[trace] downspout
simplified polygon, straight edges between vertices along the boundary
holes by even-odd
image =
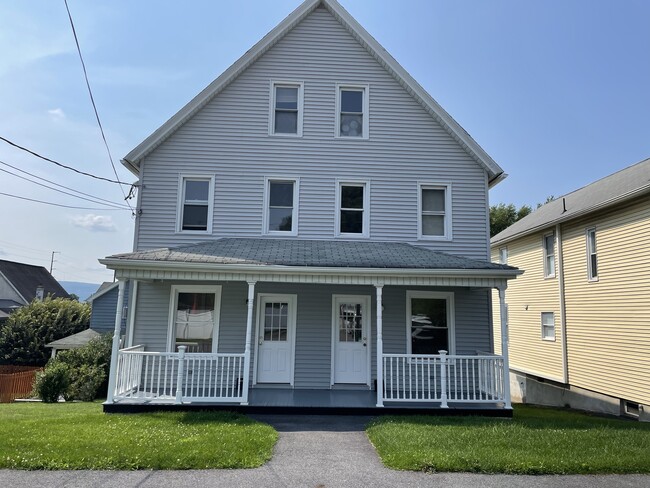
[[[558,253],[558,280],[560,311],[560,322],[562,342],[562,355],[563,383],[568,384],[568,363],[567,342],[566,319],[565,286],[564,277],[562,235],[561,230],[561,225],[557,223],[555,231]]]

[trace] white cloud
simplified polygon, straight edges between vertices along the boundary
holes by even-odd
[[[76,216],[71,219],[74,226],[83,228],[91,231],[92,232],[114,232],[118,229],[110,216],[105,216],[90,214],[82,216]]]
[[[50,115],[53,120],[57,121],[66,118],[66,114],[64,112],[61,108],[58,108],[54,109],[48,110],[48,114]]]

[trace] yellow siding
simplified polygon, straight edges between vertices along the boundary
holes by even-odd
[[[542,237],[553,229],[549,229],[545,232],[527,236],[507,244],[508,252],[508,264],[524,270],[524,274],[509,282],[506,294],[506,301],[508,305],[508,315],[510,342],[510,364],[513,369],[518,369],[551,379],[561,381],[563,376],[561,323],[559,297],[559,285],[557,275],[557,248],[556,252],[556,278],[544,279]],[[541,312],[553,312],[555,316],[555,341],[541,340]],[[500,319],[498,294],[493,292],[493,307],[495,351],[501,352]],[[492,250],[492,259],[498,262],[499,245]]]
[[[643,203],[568,224],[563,232],[567,320],[567,336],[569,381],[573,385],[640,403],[650,404],[650,204],[645,196]],[[598,269],[599,279],[596,283],[587,280],[586,229],[596,227]]]

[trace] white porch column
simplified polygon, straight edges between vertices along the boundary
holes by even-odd
[[[116,386],[117,380],[116,376],[117,372],[117,366],[118,356],[123,310],[125,283],[123,280],[118,280],[118,296],[114,330],[112,346],[112,350],[109,374],[108,390],[107,395],[107,403],[112,403]]]
[[[383,407],[383,337],[382,333],[383,325],[383,303],[382,298],[383,284],[379,285],[375,285],[376,289],[376,311],[377,331],[376,352],[377,368],[376,366],[377,388],[377,407]]]
[[[508,346],[509,342],[508,334],[507,319],[505,296],[507,285],[498,287],[500,306],[501,332],[501,347],[502,351],[504,375],[503,382],[505,401],[505,409],[512,409],[511,402],[509,368],[509,350]]]
[[[247,312],[246,337],[245,346],[243,382],[242,404],[246,405],[248,404],[249,384],[251,361],[251,348],[252,334],[253,312],[255,292],[255,281],[249,281],[248,285]]]

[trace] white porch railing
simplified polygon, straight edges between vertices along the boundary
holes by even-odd
[[[438,355],[382,354],[383,372],[384,400],[392,402],[440,402],[442,407],[447,407],[449,403],[505,403],[503,357],[494,355],[477,355],[473,356],[457,355],[448,355],[443,351]]]
[[[157,352],[146,352],[143,345],[120,350],[118,355],[114,401],[127,400],[135,400],[154,403],[158,402],[173,403],[209,401],[213,402],[230,402],[237,403],[243,401],[244,354],[185,353],[185,346],[179,347],[179,353]]]

